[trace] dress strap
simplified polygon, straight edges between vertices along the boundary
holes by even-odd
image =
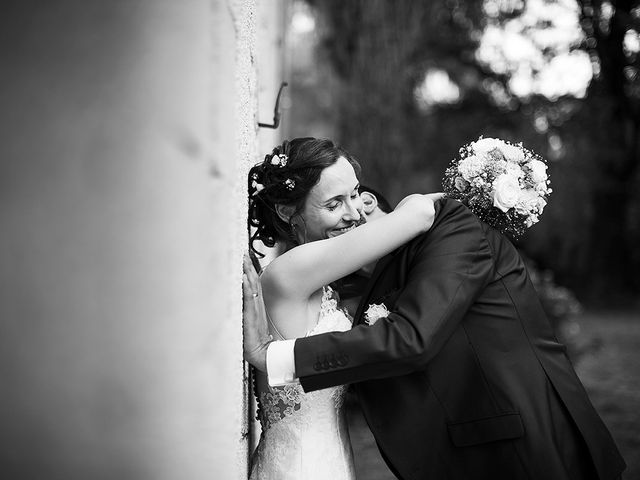
[[[322,288],[323,292],[321,300],[320,311],[324,312],[328,309],[335,309],[337,303],[333,298],[336,292],[329,286],[323,286]],[[268,323],[271,330],[275,333],[279,340],[287,340],[279,331],[275,324],[272,320],[265,306],[265,312]],[[329,300],[334,300],[333,302]]]
[[[265,306],[264,310],[266,315],[267,321],[269,325],[271,331],[275,333],[279,340],[286,340],[286,338],[280,333],[275,324],[272,320]],[[259,274],[259,279],[264,273],[269,265],[268,265],[261,269],[261,270]]]
[[[284,336],[280,333],[275,324],[271,319],[269,314],[265,307],[264,311],[266,315],[267,321],[271,330],[275,333],[279,340],[286,340]]]

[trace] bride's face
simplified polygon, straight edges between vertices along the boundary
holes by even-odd
[[[342,156],[335,163],[322,171],[319,182],[310,191],[300,218],[294,219],[298,226],[299,240],[304,243],[333,237],[346,232],[366,221],[363,215],[363,203],[358,193],[359,183],[352,165]]]

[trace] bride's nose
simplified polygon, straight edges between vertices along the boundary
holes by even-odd
[[[346,204],[347,207],[345,211],[344,220],[351,221],[359,221],[362,215],[363,205],[362,201],[359,196],[354,200],[349,200]]]

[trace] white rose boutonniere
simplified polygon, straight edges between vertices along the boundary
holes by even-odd
[[[370,326],[374,325],[378,319],[386,317],[389,315],[389,311],[384,304],[370,304],[368,308],[365,313],[365,323]]]

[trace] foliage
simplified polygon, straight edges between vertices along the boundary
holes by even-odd
[[[519,143],[549,159],[554,191],[541,223],[532,228],[518,245],[546,269],[553,270],[560,282],[572,288],[587,303],[612,303],[620,292],[632,295],[640,290],[640,251],[635,247],[640,241],[640,189],[636,189],[640,156],[640,88],[639,55],[625,46],[625,36],[640,31],[640,0],[617,1],[581,0],[575,5],[583,35],[570,49],[589,53],[595,74],[583,99],[570,94],[548,97],[536,92],[520,96],[512,81],[517,69],[496,69],[476,54],[486,26],[499,27],[526,14],[527,1],[439,0],[307,0],[320,20],[321,53],[333,69],[326,82],[312,86],[333,98],[328,121],[334,125],[338,141],[358,157],[365,168],[363,182],[384,191],[395,202],[409,192],[438,190],[443,173],[460,146],[483,135]],[[418,101],[417,93],[429,72],[444,72],[459,91],[456,99],[444,103]],[[550,19],[526,26],[525,36],[548,32]],[[551,63],[560,52],[542,45],[540,58]],[[566,0],[547,5],[572,3]],[[322,111],[311,112],[316,118]]]
[[[569,288],[557,284],[553,273],[549,270],[542,270],[530,259],[523,255],[532,282],[538,294],[539,299],[546,314],[551,323],[557,337],[567,348],[570,357],[574,362],[599,346],[599,340],[591,337],[585,337],[575,320],[584,312],[584,308],[573,292]]]
[[[552,271],[539,269],[533,261],[527,259],[527,267],[530,277],[539,297],[545,312],[556,329],[560,326],[562,322],[567,320],[572,316],[579,314],[583,311],[582,305],[571,290],[563,286],[557,285]]]

